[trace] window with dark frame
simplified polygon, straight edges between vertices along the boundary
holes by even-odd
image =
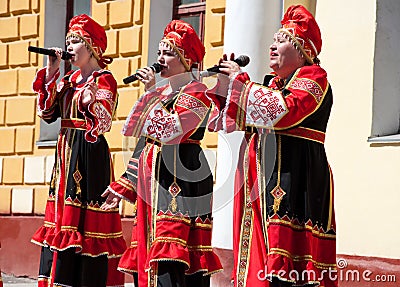
[[[373,76],[373,92],[371,133],[367,141],[372,144],[398,144],[400,141],[400,100],[399,93],[400,83],[397,78],[400,73],[400,55],[397,50],[391,48],[400,45],[400,36],[399,29],[400,21],[398,16],[400,11],[400,2],[395,0],[389,1],[378,1],[376,12],[375,38]]]
[[[205,0],[173,0],[173,19],[179,19],[184,21],[192,25],[196,32],[199,36],[200,40],[204,43],[205,14],[206,8],[206,4]],[[199,68],[201,70],[202,66],[201,64]]]

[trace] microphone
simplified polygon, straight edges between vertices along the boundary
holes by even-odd
[[[139,77],[137,73],[134,74],[123,79],[124,84],[128,84],[137,80],[138,80]],[[155,73],[159,73],[162,69],[162,66],[158,63],[153,63],[150,67]]]
[[[40,54],[47,55],[51,56],[56,57],[56,54],[54,50],[42,48],[31,46],[29,46],[28,49],[29,52],[32,52]],[[66,60],[71,59],[73,55],[65,51],[63,51],[62,54],[61,59]]]
[[[208,77],[220,72],[220,68],[224,68],[223,67],[219,65],[207,69],[207,70],[200,72],[200,76],[203,77]],[[249,64],[250,60],[250,59],[248,56],[244,55],[240,55],[239,57],[233,60],[236,63],[241,67],[244,67]]]

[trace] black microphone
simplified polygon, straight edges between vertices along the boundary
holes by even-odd
[[[219,65],[207,69],[207,70],[200,72],[200,76],[203,77],[208,77],[220,72],[220,68],[224,68],[223,67]],[[236,62],[240,67],[244,67],[249,64],[250,60],[250,59],[248,56],[244,55],[240,55],[240,56],[232,61]]]
[[[139,77],[137,73],[134,74],[123,79],[124,84],[128,84],[137,80],[138,80]],[[155,73],[159,73],[162,69],[163,67],[158,63],[153,63],[150,67]]]
[[[54,50],[42,48],[31,46],[29,46],[28,49],[29,52],[32,52],[40,54],[47,55],[55,57],[57,56]],[[66,60],[71,59],[73,55],[65,51],[63,51],[62,54],[61,59]]]

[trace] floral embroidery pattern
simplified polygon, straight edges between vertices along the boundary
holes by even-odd
[[[143,131],[147,135],[151,137],[159,140],[162,142],[171,140],[175,138],[183,133],[181,125],[179,119],[178,115],[169,113],[161,107],[155,107],[149,114],[146,120]]]
[[[250,94],[248,99],[247,112],[248,123],[252,125],[263,126],[269,126],[277,121],[287,113],[287,109],[284,103],[280,92],[269,89],[258,87],[253,86],[250,91]]]
[[[203,119],[207,113],[208,109],[206,105],[198,99],[192,96],[185,94],[181,94],[178,99],[176,105],[177,105],[192,111],[201,119]]]
[[[104,106],[98,103],[95,103],[94,108],[94,112],[98,120],[98,124],[97,128],[98,134],[101,134],[110,130],[111,128],[112,122],[112,118],[110,114]]]
[[[296,78],[290,85],[291,88],[306,91],[313,95],[317,102],[318,104],[322,99],[324,93],[320,86],[315,82],[311,80],[308,79]]]

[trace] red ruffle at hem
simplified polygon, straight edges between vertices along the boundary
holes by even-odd
[[[120,257],[126,249],[126,245],[123,236],[112,238],[98,238],[84,237],[79,231],[63,230],[56,232],[54,227],[42,226],[34,234],[31,241],[36,244],[47,247],[53,250],[63,251],[69,248],[76,248],[76,252],[86,256],[95,257],[102,255],[106,255],[110,258]]]

